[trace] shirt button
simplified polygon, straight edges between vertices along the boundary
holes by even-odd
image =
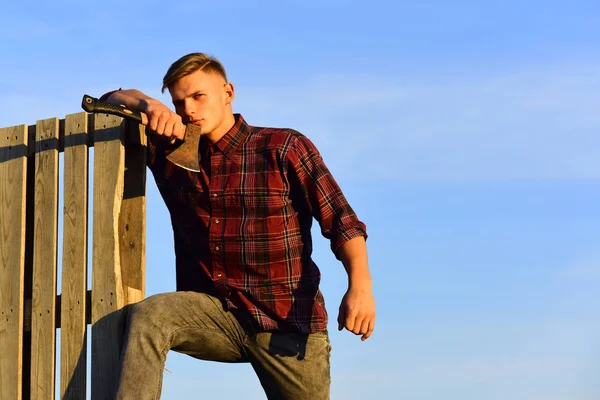
[[[216,219],[214,220],[215,224],[219,224],[220,222],[220,220],[218,219]]]
[[[221,278],[219,277],[222,277],[222,273],[219,273],[218,272],[217,277]]]
[[[214,249],[216,250],[214,251],[219,251],[220,249],[219,245],[218,247],[217,245]]]
[[[216,197],[219,195],[217,193],[213,193],[212,196],[212,197]]]

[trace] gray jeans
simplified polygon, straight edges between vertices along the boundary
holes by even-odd
[[[241,318],[237,318],[230,312],[224,310],[219,300],[206,294],[191,292],[176,292],[155,295],[131,306],[129,311],[117,399],[160,399],[164,366],[168,351],[173,350],[199,359],[230,363],[249,362],[255,371],[269,399],[329,399],[330,389],[330,344],[327,332],[316,333],[308,335],[264,332],[256,331]]]

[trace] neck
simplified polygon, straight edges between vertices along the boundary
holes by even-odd
[[[212,144],[216,143],[218,141],[234,126],[235,122],[235,118],[233,113],[229,113],[224,119],[220,125],[210,133],[205,134],[207,140]]]

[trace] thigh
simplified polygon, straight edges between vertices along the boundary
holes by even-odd
[[[246,346],[249,359],[253,366],[269,399],[308,399],[312,400],[329,399],[330,391],[330,354],[331,348],[327,331],[308,335],[264,332],[248,337]]]
[[[175,292],[153,295],[130,307],[128,322],[128,340],[135,340],[144,341],[144,338],[152,337],[151,341],[156,346],[156,350],[164,354],[169,350],[174,350],[200,359],[227,362],[240,362],[246,359],[243,347],[244,331],[230,312],[225,312],[219,300],[206,294],[193,292]]]

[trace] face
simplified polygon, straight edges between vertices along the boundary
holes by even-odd
[[[225,81],[223,77],[216,73],[199,70],[181,78],[168,87],[175,107],[176,113],[182,117],[184,123],[191,123],[201,126],[204,134],[220,137],[228,131],[232,124],[233,116],[231,104],[234,97],[234,89],[232,84]]]

